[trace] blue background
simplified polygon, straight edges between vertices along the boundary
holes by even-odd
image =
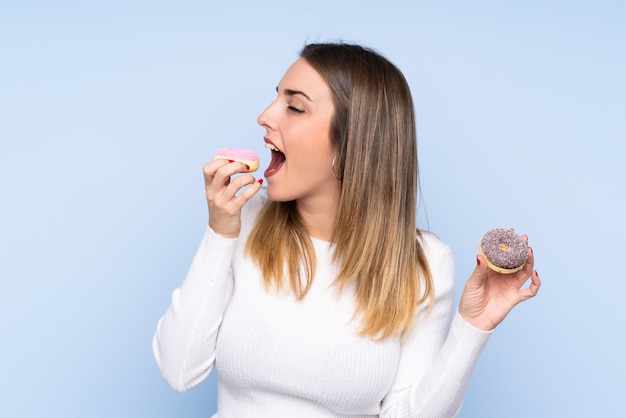
[[[277,82],[306,41],[344,40],[366,44],[383,52],[403,70],[413,89],[418,120],[422,191],[421,226],[433,230],[454,249],[459,291],[474,266],[477,240],[491,227],[513,227],[530,235],[543,285],[539,297],[519,306],[492,336],[472,380],[461,417],[623,417],[625,312],[623,267],[625,246],[626,32],[626,5],[620,1],[336,1],[297,2],[121,1],[110,1],[3,1],[0,6],[0,338],[0,416],[14,417],[208,417],[215,408],[215,375],[183,396],[168,389],[152,359],[151,340],[157,320],[168,306],[172,290],[180,284],[207,223],[201,167],[220,146],[248,147],[260,152],[262,167],[270,162],[255,118],[274,97]]]

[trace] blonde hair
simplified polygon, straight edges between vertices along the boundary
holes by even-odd
[[[356,308],[355,316],[361,317],[361,335],[381,339],[403,333],[413,325],[417,307],[427,301],[432,305],[434,290],[429,266],[419,239],[420,233],[416,226],[418,175],[415,118],[410,90],[404,76],[393,64],[376,52],[359,45],[341,44],[311,44],[306,46],[299,55],[319,73],[331,89],[335,108],[331,129],[331,141],[337,156],[333,169],[341,183],[341,194],[332,236],[335,260],[340,262],[341,267],[335,282],[342,290],[347,284],[354,284]],[[246,252],[260,267],[267,287],[282,289],[286,284],[299,299],[303,299],[311,286],[315,272],[316,259],[311,240],[293,202],[278,202],[268,201],[261,211],[246,245]]]

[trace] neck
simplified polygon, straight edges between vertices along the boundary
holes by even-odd
[[[336,217],[338,205],[338,197],[331,199],[318,199],[314,202],[297,200],[297,208],[300,215],[306,226],[310,236],[321,240],[330,242],[332,237],[334,222]]]

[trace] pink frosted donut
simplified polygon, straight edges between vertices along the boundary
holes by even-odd
[[[259,167],[259,158],[257,153],[251,150],[238,148],[221,148],[217,150],[214,156],[214,160],[220,159],[224,159],[241,162],[247,165],[249,168],[248,172],[252,172],[256,171]]]
[[[489,231],[484,235],[479,244],[479,252],[486,258],[488,266],[495,271],[506,274],[513,273],[522,269],[528,257],[528,246],[521,237],[513,229],[497,228]]]

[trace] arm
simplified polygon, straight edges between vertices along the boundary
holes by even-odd
[[[214,365],[216,340],[224,309],[229,299],[232,289],[232,279],[230,267],[235,240],[219,237],[208,227],[182,286],[173,292],[171,304],[164,315],[159,321],[153,340],[153,352],[158,366],[167,384],[176,391],[183,392],[198,384],[208,376]]]
[[[446,325],[453,306],[453,289],[454,273],[452,256],[448,247],[435,240],[433,247],[441,249],[429,254],[436,295],[432,313],[419,323],[403,344],[402,357],[397,377],[389,396],[384,400],[382,417],[449,417],[458,415],[462,405],[463,397],[478,359],[491,333],[495,328],[517,304],[535,296],[541,284],[538,274],[534,269],[534,255],[530,247],[528,259],[523,269],[513,275],[503,275],[490,270],[482,256],[477,256],[477,266],[465,286],[457,312],[454,317],[450,329],[446,335]],[[522,288],[529,278],[531,282],[528,287]],[[522,238],[527,242],[525,234]]]
[[[433,238],[429,238],[427,247],[429,260],[435,288],[435,300],[431,311],[421,308],[412,331],[402,343],[402,353],[397,375],[391,390],[383,402],[381,417],[438,417],[447,418],[457,415],[461,407],[464,395],[476,363],[491,333],[481,331],[468,324],[457,314],[453,316],[451,327],[450,321],[454,311],[454,264],[450,248]]]
[[[205,182],[206,196],[209,209],[209,224],[186,278],[181,287],[173,292],[171,305],[159,322],[153,340],[153,350],[156,361],[166,382],[176,391],[183,392],[198,384],[208,376],[214,365],[216,340],[223,313],[232,292],[233,280],[231,266],[235,245],[241,226],[242,208],[261,189],[261,184],[248,174],[237,177],[231,181],[231,176],[239,172],[248,171],[242,162],[230,163],[226,160],[218,160],[204,166],[203,171]],[[237,194],[243,186],[250,186],[238,195]]]

